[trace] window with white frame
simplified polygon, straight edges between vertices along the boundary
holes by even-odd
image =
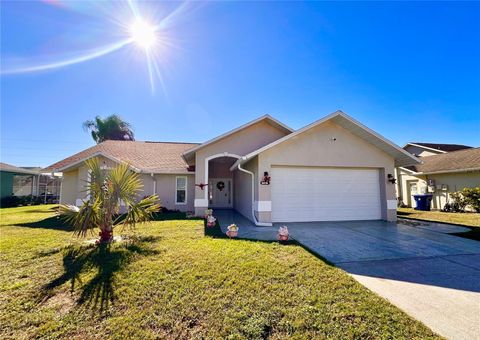
[[[176,194],[175,203],[178,204],[186,204],[187,200],[187,177],[185,176],[177,176],[176,179]]]

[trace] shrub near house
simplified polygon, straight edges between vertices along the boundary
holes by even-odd
[[[450,195],[451,202],[447,203],[443,209],[444,211],[451,212],[464,212],[468,207],[477,212],[480,212],[480,186],[475,188],[465,188],[461,191],[455,192]]]

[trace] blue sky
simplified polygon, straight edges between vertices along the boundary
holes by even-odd
[[[401,146],[409,141],[456,143],[480,146],[480,3],[404,3],[383,3],[215,2],[186,4],[178,10],[179,3],[151,3],[138,3],[139,12],[150,21],[163,23],[159,32],[165,42],[156,52],[164,86],[156,79],[153,93],[143,50],[130,44],[109,54],[69,66],[37,72],[1,74],[1,161],[21,166],[46,166],[94,144],[89,134],[83,131],[82,122],[97,115],[119,114],[133,125],[137,140],[180,141],[204,141],[266,113],[270,114],[293,128],[299,128],[336,110],[340,109]],[[133,15],[126,3],[65,2],[52,0],[43,2],[2,2],[1,23],[2,73],[19,66],[28,67],[70,59],[129,37],[121,26],[131,21]],[[173,12],[168,20],[161,20]]]

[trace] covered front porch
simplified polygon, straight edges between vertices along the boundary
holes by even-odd
[[[208,182],[206,189],[208,209],[212,209],[222,214],[223,220],[231,221],[226,225],[230,225],[233,217],[241,224],[245,226],[255,226],[253,215],[253,186],[252,179],[253,173],[248,171],[243,171],[233,166],[239,158],[236,155],[224,153],[219,155],[208,157],[206,165],[206,178]]]

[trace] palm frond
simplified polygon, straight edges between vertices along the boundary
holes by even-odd
[[[96,141],[94,142],[100,143],[106,140],[135,140],[134,135],[131,124],[125,121],[117,114],[113,114],[103,119],[99,116],[96,116],[94,120],[89,120],[83,123],[83,128],[86,130],[91,132],[92,138]]]
[[[68,223],[74,227],[74,233],[79,236],[86,236],[87,232],[98,227],[102,232],[106,231],[110,235],[114,225],[118,224],[122,224],[126,227],[133,228],[139,223],[152,219],[152,214],[160,209],[160,203],[157,196],[151,196],[138,201],[139,195],[143,186],[138,174],[132,171],[128,164],[121,164],[111,169],[104,169],[101,165],[99,158],[93,158],[85,161],[90,175],[84,188],[89,198],[82,201],[82,206],[78,207],[66,205],[60,206],[60,212],[63,219]],[[120,213],[121,201],[127,209],[127,214],[118,218],[114,221],[114,217]]]
[[[93,201],[87,200],[88,201],[83,201],[83,205],[80,207],[69,205],[60,205],[60,216],[64,219],[67,224],[71,225],[74,229],[74,233],[78,236],[85,237],[90,230],[93,234],[93,229],[100,228],[101,224],[99,217],[99,212],[100,206],[98,200]]]
[[[107,174],[101,166],[100,160],[96,157],[84,161],[87,167],[89,172],[89,178],[85,186],[86,191],[90,194],[91,197],[101,196],[105,194],[105,188],[107,181]]]
[[[134,203],[142,189],[143,185],[138,175],[131,170],[128,164],[121,164],[110,171],[108,179],[111,186],[112,193],[115,193],[117,200],[122,200],[125,204],[130,205]]]
[[[130,206],[125,218],[121,223],[124,227],[132,229],[135,228],[137,223],[142,223],[152,219],[154,213],[159,211],[160,207],[160,202],[158,196],[154,195],[142,199],[137,203]]]

